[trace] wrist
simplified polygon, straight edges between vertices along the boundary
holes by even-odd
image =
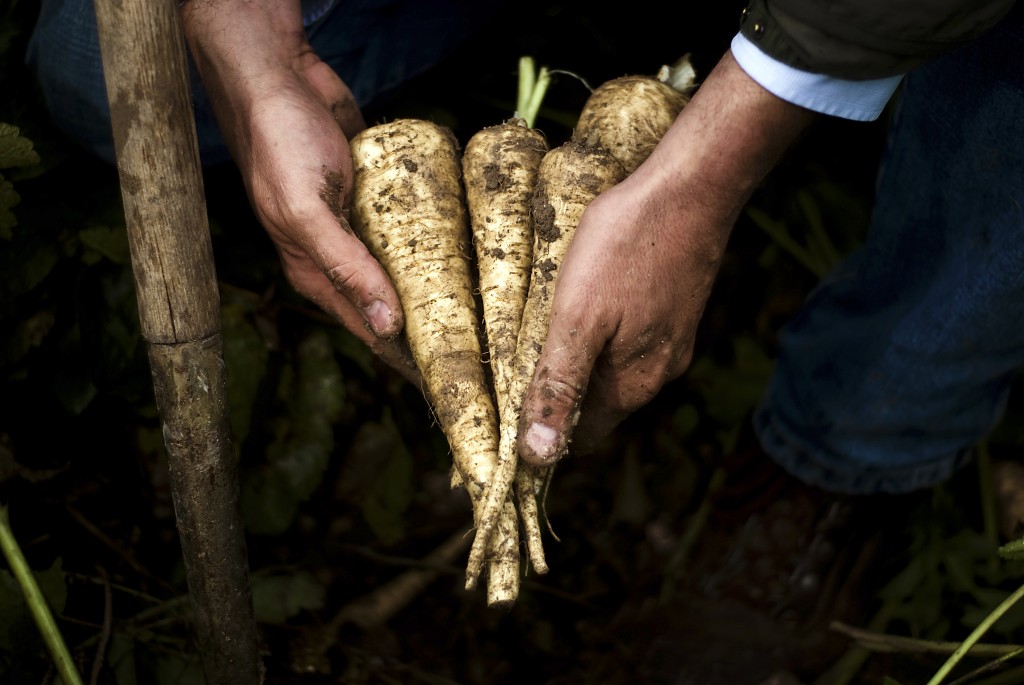
[[[180,8],[185,38],[204,84],[210,81],[220,81],[231,92],[236,87],[256,87],[264,76],[283,69],[292,69],[307,55],[313,54],[305,38],[299,1],[288,2],[279,0],[185,0]]]
[[[641,175],[637,181],[662,187],[666,194],[675,186],[676,200],[692,210],[702,211],[710,222],[732,224],[755,189],[818,115],[811,111],[785,101],[767,91],[750,78],[727,53],[679,116],[649,159],[634,175]]]
[[[233,154],[245,144],[246,126],[253,110],[266,94],[278,91],[288,78],[288,72],[301,67],[303,57],[314,56],[305,38],[299,2],[279,0],[185,0],[181,6],[182,23],[187,44],[227,143]]]
[[[281,37],[290,37],[286,42],[305,41],[299,0],[183,0],[180,9],[185,35],[188,40],[200,42],[210,48],[229,47],[232,51],[247,48],[252,52],[272,51],[281,46]],[[269,35],[275,35],[278,40],[270,43],[258,42]]]

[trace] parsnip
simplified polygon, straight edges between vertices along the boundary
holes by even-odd
[[[401,119],[368,128],[350,141],[354,165],[354,180],[351,220],[354,229],[393,280],[405,313],[405,335],[424,381],[426,395],[452,450],[453,464],[472,501],[477,526],[485,487],[494,470],[498,440],[497,417],[483,365],[477,314],[467,250],[469,238],[458,143],[450,130],[427,120]],[[488,541],[488,602],[492,605],[509,605],[518,594],[519,570],[517,531],[515,525]],[[508,501],[504,520],[515,522],[514,506]]]
[[[533,200],[534,251],[529,293],[516,346],[516,360],[511,382],[507,386],[508,398],[498,400],[502,409],[498,467],[517,461],[516,447],[522,403],[546,337],[558,271],[584,209],[599,193],[624,179],[645,160],[689,100],[689,90],[694,86],[694,73],[687,55],[671,67],[663,67],[658,77],[634,76],[621,77],[602,84],[586,101],[570,142],[547,153],[542,163]],[[495,477],[489,487],[477,539],[470,554],[469,579],[481,557],[488,524],[504,496],[505,478]],[[516,470],[516,485],[521,509],[531,504],[535,509],[539,483],[551,477],[549,468],[536,473],[522,465]]]
[[[584,145],[606,149],[630,174],[646,159],[690,99],[690,92],[694,86],[695,75],[687,55],[671,67],[664,66],[657,76],[629,75],[609,80],[596,88],[585,103],[571,137]]]
[[[532,203],[535,235],[533,261],[529,293],[518,338],[515,374],[516,381],[511,401],[520,409],[528,385],[534,374],[536,362],[546,340],[552,303],[560,267],[584,210],[597,195],[627,177],[626,169],[611,155],[603,149],[585,146],[573,140],[549,151],[542,163]]]
[[[400,120],[366,130],[351,142],[355,166],[352,225],[395,282],[406,316],[406,336],[425,382],[425,390],[453,452],[452,482],[465,487],[472,498],[476,531],[467,567],[466,588],[473,588],[487,560],[490,605],[509,605],[518,595],[518,523],[509,493],[514,479],[531,561],[539,572],[547,571],[537,520],[537,486],[550,472],[538,472],[518,462],[516,448],[522,404],[546,338],[558,271],[583,211],[598,194],[622,180],[643,162],[689,99],[693,73],[687,57],[672,68],[664,67],[659,77],[675,87],[651,77],[627,76],[602,84],[587,101],[570,142],[552,150],[528,120],[513,119],[477,133],[460,158],[457,143],[449,130],[423,120]],[[472,225],[497,410],[486,383],[465,246]],[[523,85],[533,88],[533,75],[522,70],[519,108],[538,106],[540,90],[524,97]],[[459,175],[465,170],[465,197]]]
[[[513,118],[504,123],[479,130],[467,143],[463,156],[466,199],[476,251],[480,290],[494,387],[498,407],[500,432],[515,431],[517,417],[509,401],[517,339],[528,290],[533,249],[533,230],[530,205],[541,161],[549,147],[541,131],[528,127],[525,119]],[[502,514],[516,470],[516,455],[512,453],[499,460],[485,491],[485,503],[467,565],[467,588],[473,588],[482,565],[485,547]],[[536,510],[532,496],[524,510],[520,507],[532,563],[537,572],[546,572]]]
[[[626,177],[625,169],[605,151],[569,142],[546,153],[538,170],[537,182],[531,202],[534,231],[533,257],[528,294],[517,339],[515,360],[504,391],[508,395],[499,403],[503,407],[498,458],[498,465],[517,465],[518,422],[523,400],[545,340],[557,272],[583,210],[599,193]],[[467,572],[467,587],[473,587],[476,571],[491,533],[486,526],[493,518],[491,513],[506,500],[511,478],[496,478],[489,485]],[[525,501],[535,503],[536,492],[535,481],[523,467],[515,471],[521,507]]]

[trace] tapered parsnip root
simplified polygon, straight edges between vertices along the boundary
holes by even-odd
[[[541,161],[548,150],[547,140],[538,130],[527,128],[523,120],[513,119],[505,123],[480,130],[467,143],[463,156],[466,200],[476,252],[479,285],[499,415],[504,411],[517,338],[528,291],[534,241],[530,205]]]
[[[543,160],[533,200],[534,239],[534,255],[529,293],[517,344],[516,378],[523,384],[513,390],[513,396],[520,407],[547,336],[551,307],[560,268],[582,214],[592,200],[627,176],[625,169],[609,152],[571,141],[549,151]]]
[[[524,119],[515,118],[504,123],[479,130],[467,143],[463,156],[466,199],[476,251],[479,285],[501,433],[512,431],[514,441],[517,417],[509,402],[517,340],[528,291],[534,241],[530,205],[541,161],[548,150],[547,142],[542,133],[527,126]],[[485,503],[467,565],[467,589],[474,586],[484,558],[484,552],[497,525],[499,535],[505,524],[500,518],[506,509],[517,464],[515,451],[499,460],[485,491]],[[546,570],[535,509],[521,510],[533,566],[542,572]]]
[[[557,273],[584,209],[600,193],[625,178],[627,174],[620,164],[604,150],[570,142],[548,151],[541,162],[531,203],[534,232],[533,256],[528,294],[517,339],[514,367],[509,375],[507,397],[501,402],[504,409],[498,459],[498,464],[517,464],[518,421],[526,391],[534,373],[547,332]],[[531,470],[522,463],[514,474],[521,508],[526,508],[536,516],[536,481]],[[510,482],[494,479],[487,495],[482,521],[488,520],[489,509],[500,506],[507,491]],[[468,576],[473,572],[473,562],[481,558],[487,538],[479,530],[470,557]],[[543,561],[542,549],[535,551]],[[535,542],[539,544],[539,530]],[[546,571],[546,562],[540,569]]]
[[[402,119],[368,128],[350,141],[354,165],[354,181],[351,220],[354,229],[385,269],[396,287],[405,315],[405,332],[435,415],[451,446],[454,466],[472,501],[477,526],[485,489],[497,460],[497,417],[483,365],[472,279],[467,254],[469,235],[458,144],[450,130],[425,120]],[[488,551],[488,603],[507,606],[518,595],[519,571],[517,530],[514,525],[501,536],[493,536]],[[515,522],[514,508],[509,501],[505,517]]]

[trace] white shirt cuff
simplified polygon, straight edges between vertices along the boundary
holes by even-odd
[[[872,121],[878,118],[902,80],[903,75],[863,81],[845,80],[825,75],[802,71],[789,66],[770,57],[742,34],[738,33],[732,40],[731,51],[738,64],[754,81],[773,94],[786,101],[822,114],[858,121]]]

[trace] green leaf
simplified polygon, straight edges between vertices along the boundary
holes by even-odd
[[[117,229],[107,226],[94,226],[81,230],[78,235],[82,244],[100,254],[116,264],[124,266],[130,266],[131,260],[128,240],[126,232],[122,229]]]
[[[40,162],[39,154],[34,151],[32,141],[20,135],[20,128],[9,124],[0,123],[0,168],[9,168],[29,166]]]
[[[673,414],[672,419],[672,428],[676,435],[681,439],[689,438],[698,427],[700,423],[700,415],[698,409],[692,404],[687,403],[678,408]]]
[[[725,426],[737,426],[752,410],[759,400],[772,369],[773,363],[761,346],[750,337],[739,337],[734,341],[733,357],[726,366],[705,356],[694,363],[687,375],[695,388],[699,389],[705,402],[708,415]]]
[[[227,393],[231,422],[236,448],[240,448],[248,436],[259,391],[265,377],[270,351],[265,341],[248,317],[252,309],[239,302],[226,302],[222,308],[223,352],[227,377]]]
[[[240,496],[241,505],[247,530],[252,533],[266,535],[277,535],[286,531],[291,524],[301,503],[300,499],[287,487],[283,486],[282,481],[272,469],[264,466],[245,473],[242,480]]]
[[[287,529],[301,504],[319,488],[334,448],[334,426],[344,410],[346,394],[343,377],[327,333],[315,328],[298,346],[295,367],[283,375],[279,390],[279,397],[288,414],[276,420],[273,426],[276,437],[267,450],[267,461],[243,475],[242,504],[247,524],[252,532],[276,534]]]
[[[308,573],[301,572],[290,575],[277,575],[271,576],[254,574],[252,580],[253,603],[256,620],[265,623],[282,624],[302,611],[316,611],[324,608],[325,588]]]
[[[997,550],[999,556],[1008,560],[1024,560],[1024,538],[1020,538],[1003,545]]]
[[[36,165],[40,163],[40,158],[33,148],[32,141],[20,135],[20,130],[15,126],[0,122],[0,169],[14,169]],[[17,205],[21,199],[18,193],[14,189],[12,183],[0,175],[0,239],[9,240],[13,238],[12,230],[17,224],[17,219],[11,209]]]
[[[136,645],[134,640],[121,632],[114,632],[111,639],[109,648],[106,658],[113,672],[116,685],[138,685],[135,655]]]
[[[207,685],[198,656],[170,653],[159,658],[154,668],[157,681],[157,685]]]
[[[993,588],[980,588],[974,594],[977,605],[965,607],[961,621],[964,626],[973,629],[982,623],[1011,593],[1004,590]],[[1017,604],[1006,611],[990,629],[994,633],[1009,636],[1021,628],[1024,623],[1024,605]]]
[[[901,600],[910,597],[920,586],[926,574],[927,569],[920,559],[915,557],[905,568],[889,580],[887,584],[879,591],[879,596],[884,599],[893,600]]]
[[[17,220],[13,212],[9,211],[20,202],[20,196],[14,190],[12,184],[0,175],[0,238],[6,240],[10,240],[14,237],[12,229],[17,225]]]
[[[303,501],[309,498],[320,485],[323,475],[329,463],[330,451],[322,445],[305,443],[291,445],[275,458],[274,469],[278,476],[283,479],[282,485],[288,488],[298,500]]]
[[[346,401],[346,390],[343,377],[327,333],[319,329],[315,329],[301,341],[297,349],[295,382],[281,385],[281,398],[290,409],[291,431],[290,441],[312,443],[329,449],[333,447],[333,431],[335,422],[340,418]]]
[[[410,504],[414,493],[413,480],[413,461],[404,444],[399,443],[395,449],[386,454],[380,476],[367,493],[362,509],[365,520],[379,540],[386,545],[394,544],[402,539],[405,533],[405,519],[404,515]]]
[[[375,356],[371,349],[348,330],[339,326],[333,328],[329,333],[335,349],[344,358],[352,362],[370,378],[374,378],[376,374],[374,367]]]
[[[0,315],[7,315],[17,310],[17,299],[29,292],[42,283],[53,271],[59,260],[59,255],[55,245],[30,241],[24,241],[16,239],[0,248]]]
[[[411,502],[414,492],[413,474],[414,468],[413,460],[389,411],[386,409],[380,421],[370,421],[360,426],[354,438],[338,480],[337,496],[358,506],[367,524],[383,544],[393,544],[401,539],[405,532],[405,512]]]

